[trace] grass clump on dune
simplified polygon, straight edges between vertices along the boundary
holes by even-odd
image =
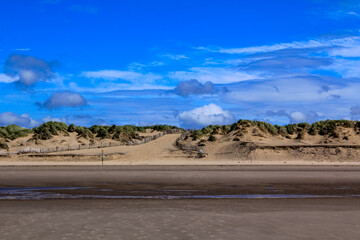
[[[53,138],[53,136],[58,135],[61,133],[66,136],[69,136],[69,133],[77,133],[78,138],[93,139],[97,138],[104,139],[124,140],[128,141],[132,139],[138,139],[142,138],[138,135],[138,131],[139,132],[145,133],[147,129],[159,131],[164,131],[174,129],[181,129],[175,126],[165,125],[141,126],[128,125],[120,126],[115,125],[109,126],[104,126],[94,125],[88,128],[87,127],[77,126],[73,124],[68,125],[62,122],[50,121],[32,129],[23,128],[16,125],[11,125],[4,127],[0,127],[0,139],[7,140],[13,140],[17,138],[24,137],[28,136],[28,134],[33,133],[32,139],[39,140],[47,140]]]
[[[46,140],[51,139],[54,135],[58,135],[59,133],[60,132],[67,133],[68,128],[67,124],[66,124],[62,122],[57,122],[49,121],[33,129],[34,133],[34,134],[33,138],[36,139]]]
[[[193,139],[199,139],[205,135],[218,134],[226,134],[233,131],[241,130],[245,130],[251,127],[258,127],[262,132],[271,134],[272,135],[280,135],[286,137],[290,135],[297,135],[296,139],[303,139],[306,134],[313,135],[328,135],[334,137],[338,137],[336,131],[339,127],[348,128],[352,128],[356,133],[360,134],[360,121],[340,120],[329,120],[314,122],[312,125],[306,122],[289,124],[284,126],[275,125],[262,121],[258,121],[244,120],[242,119],[237,122],[230,125],[211,125],[207,126],[200,130],[193,131],[190,135]]]
[[[0,149],[10,150],[9,149],[9,148],[7,144],[3,142],[0,142]]]
[[[31,129],[23,128],[13,124],[5,127],[0,127],[0,137],[6,139],[13,140],[20,137],[25,137],[29,134],[33,132]]]

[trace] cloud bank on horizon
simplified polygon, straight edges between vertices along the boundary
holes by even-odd
[[[66,0],[40,0],[26,3],[16,0],[4,4],[0,11],[0,19],[5,26],[0,31],[0,85],[2,92],[0,99],[0,125],[16,124],[25,127],[33,127],[50,120],[89,126],[93,125],[130,124],[140,125],[169,124],[189,128],[199,128],[211,124],[229,124],[240,119],[262,120],[277,124],[308,122],[327,119],[345,119],[360,120],[360,28],[360,1],[354,0],[333,1],[309,0],[298,2],[281,0],[274,3],[265,0],[247,1],[197,1],[167,2],[160,0],[108,1],[103,3],[93,0],[78,0],[75,4]],[[45,24],[42,19],[50,19]]]

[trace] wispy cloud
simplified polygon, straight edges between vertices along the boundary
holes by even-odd
[[[268,45],[257,46],[240,48],[219,48],[221,47],[216,48],[198,47],[195,49],[213,52],[229,54],[250,54],[261,53],[272,52],[287,49],[297,49],[318,48],[336,46],[340,46],[344,47],[348,46],[352,46],[360,41],[360,37],[356,36],[351,37],[331,39],[317,39],[305,41],[296,41],[289,43],[284,43]]]
[[[334,0],[334,2],[328,6],[326,7],[328,8],[327,13],[326,11],[328,17],[334,18],[339,19],[337,18],[354,17],[360,17],[360,4],[358,0]]]
[[[133,82],[141,81],[143,83],[151,83],[162,78],[162,76],[157,74],[151,73],[145,73],[145,74],[138,72],[132,71],[110,70],[101,70],[97,71],[92,71],[82,72],[79,76],[95,79],[103,79],[112,81],[121,80],[125,80]]]
[[[252,74],[227,67],[194,67],[186,71],[180,71],[170,72],[169,75],[170,78],[180,81],[183,81],[191,79],[195,79],[203,83],[210,81],[214,83],[227,83],[238,82],[253,79],[258,79],[262,77],[256,73]]]
[[[181,54],[164,54],[160,56],[164,57],[169,58],[173,60],[176,60],[187,59],[189,58],[185,55]]]

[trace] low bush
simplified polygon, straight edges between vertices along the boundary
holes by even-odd
[[[0,127],[0,137],[7,139],[13,140],[17,138],[24,137],[26,137],[28,134],[33,132],[31,129],[23,128],[13,124],[5,127]]]
[[[291,135],[296,133],[297,125],[295,124],[288,124],[290,125],[286,125],[285,127],[288,133],[289,134]]]
[[[49,139],[53,137],[53,135],[58,135],[59,132],[62,132],[67,133],[68,126],[65,123],[61,122],[55,122],[49,121],[33,129],[34,133],[33,139],[40,139],[45,140]]]
[[[190,134],[190,138],[191,136],[193,140],[196,140],[201,138],[205,135],[204,134],[201,130],[197,130],[193,132]]]
[[[98,137],[102,139],[108,138],[112,138],[111,137],[106,128],[104,127],[100,127],[100,128],[97,132],[96,138],[97,137]]]
[[[69,132],[75,132],[76,128],[76,126],[74,124],[70,124],[67,130]]]
[[[82,128],[82,130],[78,132],[78,136],[82,138],[89,139],[94,139],[94,135],[93,134],[90,130],[86,128]]]
[[[215,136],[211,134],[208,139],[208,141],[216,141],[217,140]]]
[[[0,149],[10,150],[9,149],[9,148],[7,144],[3,142],[0,142]]]

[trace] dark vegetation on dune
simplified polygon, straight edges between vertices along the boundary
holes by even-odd
[[[103,126],[95,125],[89,128],[80,126],[76,126],[73,124],[68,125],[62,122],[54,122],[50,121],[32,129],[23,128],[16,125],[11,125],[4,127],[0,127],[0,139],[4,140],[0,142],[0,149],[8,149],[8,144],[7,146],[6,141],[13,140],[22,137],[28,136],[28,134],[33,133],[32,139],[37,140],[46,140],[51,139],[53,136],[58,135],[69,136],[69,132],[70,133],[76,132],[79,138],[93,139],[97,138],[104,139],[111,139],[121,141],[125,141],[133,139],[140,139],[138,132],[146,132],[146,129],[149,129],[159,131],[164,131],[172,129],[180,129],[175,126],[164,125],[140,126],[127,125],[121,126],[114,125],[110,126]]]
[[[24,137],[33,132],[33,130],[20,127],[16,125],[12,124],[5,127],[0,127],[0,139],[11,140],[13,140],[20,137]],[[8,145],[4,142],[0,141],[0,149],[4,149],[8,150],[9,149]]]
[[[33,139],[38,139],[47,140],[60,133],[67,135],[71,132],[76,132],[78,137],[89,139],[93,139],[97,138],[104,139],[110,139],[122,141],[123,140],[136,139],[140,138],[137,132],[146,132],[146,128],[147,129],[162,131],[173,129],[178,129],[174,126],[164,125],[142,126],[127,125],[121,126],[114,125],[110,126],[104,126],[94,125],[88,128],[80,126],[76,126],[73,124],[67,125],[61,122],[47,122],[38,127],[33,129],[34,133]]]
[[[247,128],[256,126],[262,131],[269,134],[274,135],[281,135],[285,137],[296,134],[298,139],[302,139],[305,134],[314,135],[327,135],[331,136],[335,138],[338,137],[336,131],[338,127],[348,128],[352,128],[358,134],[360,134],[360,121],[340,120],[328,120],[315,122],[312,124],[307,123],[289,124],[284,126],[274,125],[266,122],[260,121],[243,120],[239,120],[239,121],[230,125],[211,125],[198,130],[192,132],[188,136],[195,140],[199,139],[205,136],[209,136],[209,141],[215,141],[214,134],[226,134],[238,130],[243,130]]]

